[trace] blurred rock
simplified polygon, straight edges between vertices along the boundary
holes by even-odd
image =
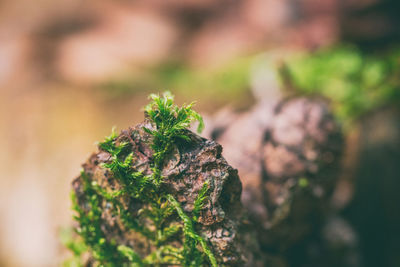
[[[266,133],[263,145],[262,155],[264,202],[270,214],[267,224],[264,224],[266,232],[262,240],[264,245],[272,247],[278,242],[287,242],[286,246],[301,238],[319,224],[319,220],[327,207],[327,201],[331,193],[337,177],[342,145],[342,138],[340,130],[333,118],[327,105],[322,101],[317,99],[297,98],[281,102],[275,109],[272,126]]]
[[[221,133],[215,136],[217,141],[224,147],[224,155],[230,163],[238,169],[244,188],[242,200],[258,233],[259,242],[264,250],[271,254],[281,255],[322,227],[329,208],[330,196],[337,179],[343,142],[340,128],[334,119],[327,104],[324,100],[316,98],[296,97],[282,100],[263,100],[250,111],[237,115],[236,119],[222,131],[217,126],[215,130]]]

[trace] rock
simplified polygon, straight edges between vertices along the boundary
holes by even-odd
[[[258,235],[261,246],[267,251],[283,251],[309,234],[318,225],[323,221],[324,212],[328,206],[328,200],[335,184],[343,143],[340,128],[334,119],[327,104],[322,99],[301,97],[295,97],[282,100],[262,102],[248,112],[238,115],[237,119],[223,130],[221,135],[216,139],[224,146],[224,155],[231,164],[238,169],[244,188],[242,199],[244,205],[248,211],[252,222],[258,230]]]
[[[201,236],[206,237],[211,245],[210,247],[217,259],[219,266],[263,266],[263,262],[254,233],[248,222],[242,205],[240,201],[242,186],[236,170],[230,166],[221,154],[223,148],[214,141],[206,140],[187,130],[185,133],[191,141],[177,143],[165,163],[162,171],[163,181],[160,188],[161,192],[172,195],[180,204],[183,210],[188,214],[193,210],[194,203],[205,182],[209,184],[208,197],[200,213],[196,229]],[[108,241],[115,240],[117,244],[132,247],[142,257],[148,255],[156,249],[150,241],[141,235],[126,228],[120,217],[111,212],[106,200],[102,199],[100,204],[102,211],[102,223],[101,227]],[[133,152],[132,165],[133,171],[140,171],[144,174],[152,174],[151,164],[153,152],[150,146],[152,136],[142,129],[145,128],[152,129],[152,125],[147,122],[121,132],[115,143],[129,142],[127,153]],[[101,150],[93,154],[83,166],[85,172],[91,182],[95,182],[106,190],[112,191],[121,188],[121,183],[111,172],[103,167],[102,163],[110,163],[111,155]],[[132,219],[139,216],[140,210],[149,204],[124,194],[121,200],[124,206],[132,215]],[[85,209],[87,203],[85,202],[83,176],[74,179],[73,187],[76,194],[79,206]],[[182,246],[183,235],[180,234],[170,241],[170,245],[177,247]],[[170,218],[172,223],[182,224],[176,214]]]

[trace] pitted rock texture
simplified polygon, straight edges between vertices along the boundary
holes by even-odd
[[[327,208],[327,202],[337,177],[343,143],[341,129],[334,119],[327,103],[322,99],[316,98],[294,97],[281,100],[263,101],[246,113],[236,115],[237,119],[222,130],[216,127],[221,134],[215,139],[224,146],[224,155],[232,165],[238,169],[244,188],[242,199],[244,205],[248,211],[252,222],[258,230],[258,236],[262,247],[269,251],[283,251],[304,237],[320,224],[319,220],[323,220],[324,212]]]
[[[302,98],[284,100],[275,108],[272,125],[267,131],[262,148],[263,189],[266,197],[264,201],[267,208],[280,215],[274,218],[269,227],[273,227],[279,221],[283,219],[281,215],[289,209],[288,220],[310,225],[314,221],[312,217],[317,216],[314,212],[322,212],[326,201],[330,195],[333,188],[339,167],[343,141],[340,128],[335,121],[326,103],[318,99]],[[293,232],[286,230],[282,232]]]
[[[207,140],[187,130],[186,134],[191,140],[177,143],[165,162],[162,172],[164,178],[160,189],[167,194],[172,194],[181,205],[185,212],[193,211],[194,202],[205,182],[209,183],[208,197],[200,213],[196,231],[208,240],[220,266],[263,266],[258,246],[254,233],[248,223],[240,199],[242,188],[238,175],[237,170],[231,167],[222,156],[222,147],[214,141]],[[151,123],[143,123],[122,132],[117,139],[117,143],[124,142],[129,142],[129,152],[133,152],[132,169],[147,174],[151,173],[152,150],[149,145],[152,138],[142,127],[152,128]],[[108,203],[104,200],[102,204],[103,211],[102,216],[104,223],[102,229],[106,235],[108,240],[115,239],[119,245],[127,245],[131,247],[142,256],[147,255],[155,249],[146,238],[125,228],[120,219],[110,212]],[[115,190],[121,187],[119,181],[113,177],[112,173],[100,165],[110,161],[110,154],[101,150],[91,156],[83,166],[85,172],[91,181],[95,181],[106,190]],[[146,203],[124,196],[121,201],[134,217]],[[82,176],[73,181],[73,188],[76,193],[79,205],[85,209],[85,204],[82,200]],[[183,236],[172,241],[175,245],[179,246],[183,240]],[[176,216],[176,223],[181,223],[180,219]]]

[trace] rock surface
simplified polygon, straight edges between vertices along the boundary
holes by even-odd
[[[184,211],[189,213],[193,210],[194,202],[205,182],[209,184],[208,197],[200,213],[196,231],[209,241],[212,250],[221,266],[263,266],[256,239],[250,228],[240,200],[242,186],[236,170],[230,166],[221,154],[223,148],[215,142],[200,137],[188,130],[185,134],[191,138],[189,142],[177,143],[172,152],[168,157],[162,170],[163,182],[160,189],[167,194],[172,194],[181,205]],[[146,238],[126,229],[118,216],[114,216],[109,210],[108,204],[104,199],[101,204],[103,224],[102,229],[108,240],[115,239],[119,245],[129,246],[142,256],[148,255],[155,249]],[[117,138],[117,143],[129,142],[129,152],[133,152],[132,168],[145,174],[151,173],[152,150],[149,146],[152,137],[144,131],[143,127],[152,128],[151,124],[145,123],[123,131]],[[91,181],[96,181],[99,185],[107,190],[114,190],[121,187],[119,181],[101,164],[110,162],[110,154],[101,150],[91,156],[83,166],[85,172]],[[125,196],[122,202],[134,217],[146,203]],[[73,185],[80,206],[85,209],[82,178],[81,176],[74,180]],[[171,242],[178,246],[182,242],[182,238],[177,238]],[[179,224],[178,218],[172,218]]]
[[[215,139],[224,147],[224,155],[231,164],[238,169],[244,188],[242,196],[242,201],[250,215],[250,219],[257,229],[259,241],[264,253],[281,255],[292,246],[306,237],[323,224],[325,215],[329,209],[328,201],[335,183],[339,167],[343,141],[340,128],[334,119],[327,103],[323,99],[300,97],[294,97],[281,100],[260,102],[256,107],[245,113],[237,115],[233,123],[223,128],[215,126],[219,133]]]

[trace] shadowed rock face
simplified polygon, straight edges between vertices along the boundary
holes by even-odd
[[[327,201],[333,188],[339,167],[339,162],[343,144],[341,131],[334,119],[328,105],[322,99],[298,97],[278,101],[274,100],[261,102],[250,111],[236,116],[235,120],[223,129],[216,124],[215,128],[222,133],[216,138],[224,147],[224,155],[232,165],[238,169],[244,188],[242,199],[244,206],[248,210],[251,220],[258,232],[259,241],[264,250],[273,253],[285,251],[291,246],[305,237],[322,222],[327,205]]]
[[[275,109],[271,127],[267,130],[262,149],[262,153],[264,202],[271,215],[269,223],[265,224],[267,232],[266,237],[263,241],[264,245],[272,246],[278,240],[286,240],[290,243],[301,237],[319,222],[327,206],[326,201],[330,195],[336,179],[343,142],[341,132],[328,107],[323,101],[317,99],[297,98],[286,100],[280,103]]]
[[[232,266],[262,266],[259,256],[258,245],[246,222],[240,199],[242,187],[236,170],[231,167],[221,155],[222,147],[214,141],[206,140],[187,130],[190,141],[183,141],[175,146],[172,153],[168,156],[162,171],[164,181],[161,187],[161,191],[173,195],[180,204],[185,212],[189,213],[193,210],[194,202],[205,182],[209,183],[208,197],[200,213],[196,231],[209,240],[212,249],[220,265]],[[139,234],[125,228],[120,217],[111,213],[109,204],[104,199],[101,203],[103,224],[102,229],[108,240],[115,239],[119,245],[128,245],[143,257],[155,250],[152,244],[145,238]],[[128,153],[133,152],[132,169],[147,174],[151,173],[152,150],[149,146],[152,137],[144,131],[143,127],[151,128],[150,123],[145,123],[121,132],[117,139],[117,143],[126,142],[130,143]],[[85,172],[91,181],[96,181],[99,185],[107,190],[117,190],[121,188],[120,182],[114,178],[111,172],[100,165],[111,161],[110,154],[101,150],[91,156],[83,166]],[[141,208],[149,204],[123,195],[121,201],[130,212],[134,219]],[[82,176],[73,181],[73,188],[76,193],[79,205],[84,209],[86,205],[83,196]],[[182,245],[183,236],[179,235],[170,244],[178,247]],[[171,222],[182,223],[177,216],[170,218]],[[146,220],[140,223],[147,224]]]

